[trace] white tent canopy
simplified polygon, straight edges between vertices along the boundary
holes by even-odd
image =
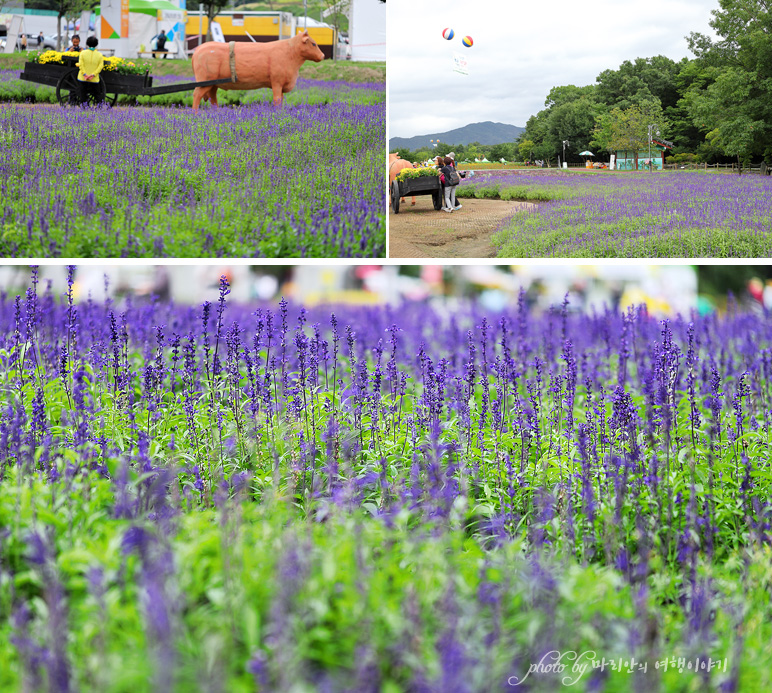
[[[305,25],[309,28],[332,28],[331,25],[318,20],[316,20],[309,16],[307,17],[301,15],[294,18],[297,29],[302,29]]]

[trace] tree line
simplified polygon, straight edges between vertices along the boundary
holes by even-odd
[[[738,163],[741,167],[762,162],[772,166],[772,3],[768,0],[719,0],[720,9],[713,10],[710,25],[718,35],[715,40],[703,34],[692,33],[686,38],[694,58],[675,61],[662,55],[625,62],[618,68],[603,71],[592,85],[579,87],[572,85],[554,87],[547,96],[544,109],[529,118],[525,130],[514,144],[492,146],[470,145],[493,161],[503,157],[509,160],[554,162],[564,154],[568,162],[582,162],[581,151],[590,150],[603,159],[609,152],[624,150],[645,151],[652,136],[671,141],[670,160],[677,162]],[[401,152],[403,158],[423,158],[453,150],[463,158],[463,147],[441,143],[434,151]]]
[[[516,143],[509,143],[486,145],[476,142],[465,145],[439,142],[436,146],[426,146],[413,150],[401,146],[398,150],[401,158],[411,161],[424,161],[439,156],[445,156],[452,151],[457,161],[480,159],[485,158],[492,162],[501,160],[514,161],[518,159],[518,147]]]

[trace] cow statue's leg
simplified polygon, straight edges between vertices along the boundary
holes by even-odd
[[[282,107],[283,99],[283,88],[281,84],[272,85],[273,99],[273,105],[278,108]]]
[[[217,97],[217,86],[213,86],[209,87],[198,87],[194,89],[193,102],[193,109],[197,110],[202,100],[205,101],[209,101],[212,105],[216,107],[218,106]]]
[[[200,103],[202,99],[205,95],[206,89],[201,87],[194,88],[193,99],[193,110],[198,110]]]

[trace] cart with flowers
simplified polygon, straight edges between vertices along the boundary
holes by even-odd
[[[397,174],[396,178],[392,183],[390,192],[391,196],[391,207],[395,214],[399,214],[400,199],[407,196],[432,195],[434,210],[440,210],[442,205],[442,188],[437,170],[429,167],[403,169]]]
[[[180,83],[153,87],[153,78],[149,73],[149,69],[130,61],[116,57],[105,58],[105,65],[100,75],[99,86],[104,102],[113,106],[121,94],[133,96],[150,96],[192,90],[198,87],[209,86],[230,81],[228,78],[208,81]],[[77,53],[63,53],[55,51],[47,51],[31,57],[34,58],[26,63],[19,79],[56,88],[57,101],[63,106],[79,104]],[[93,101],[96,97],[89,95],[89,101]]]

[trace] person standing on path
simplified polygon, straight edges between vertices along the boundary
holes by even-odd
[[[447,157],[451,159],[451,167],[458,177],[458,182],[454,185],[451,186],[450,199],[451,205],[454,211],[461,209],[463,205],[457,203],[456,198],[456,190],[460,182],[460,178],[466,177],[466,172],[461,172],[457,171],[454,152],[450,152]]]
[[[453,175],[459,177],[452,165],[452,159],[445,157],[442,161],[442,165],[439,169],[443,191],[444,204],[441,210],[449,213],[453,211],[453,207],[451,203],[451,190],[453,185],[452,178]],[[441,162],[438,156],[438,164]]]
[[[77,65],[79,72],[77,77],[80,89],[80,99],[81,105],[85,105],[90,94],[93,98],[96,104],[102,103],[104,99],[104,95],[100,86],[100,74],[104,66],[104,57],[96,48],[98,44],[98,39],[94,36],[87,38],[86,45],[86,50],[81,52],[78,59]]]

